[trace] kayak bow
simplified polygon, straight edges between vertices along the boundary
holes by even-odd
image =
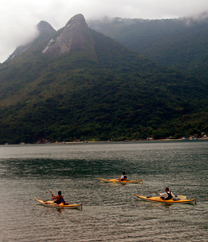
[[[117,179],[109,179],[97,178],[102,182],[109,183],[113,183],[128,184],[136,184],[142,182],[143,184],[143,180],[132,180],[120,181]]]
[[[155,197],[151,197],[141,196],[136,194],[134,195],[141,199],[149,201],[158,202],[170,204],[177,203],[195,203],[196,205],[196,199],[183,199],[184,196],[181,196],[181,199],[179,195],[178,198],[179,199],[172,198],[174,199],[164,200],[159,197],[160,196]]]
[[[44,206],[55,208],[63,208],[74,209],[78,209],[82,210],[82,204],[66,204],[68,205],[61,204],[57,204],[53,202],[55,201],[45,201],[35,198],[38,203]]]

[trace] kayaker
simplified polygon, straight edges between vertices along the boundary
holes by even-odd
[[[55,195],[51,194],[52,196],[52,200],[56,200],[54,202],[58,204],[62,204],[60,203],[66,204],[66,201],[65,203],[64,199],[62,195],[62,192],[60,191],[58,191],[58,196],[53,196]]]
[[[161,197],[161,199],[165,200],[169,200],[173,198],[174,198],[174,194],[170,191],[168,187],[165,188],[165,193],[159,193]]]
[[[126,177],[125,172],[122,172],[122,174],[118,180],[122,181],[126,181],[127,179],[127,175]]]

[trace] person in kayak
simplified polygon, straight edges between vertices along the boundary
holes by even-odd
[[[122,172],[122,174],[118,180],[122,181],[126,181],[127,179],[127,175],[126,177],[125,172]]]
[[[169,200],[174,198],[174,194],[170,191],[168,187],[165,188],[165,193],[159,193],[161,197],[161,199],[165,200]]]
[[[62,202],[65,206],[66,203],[62,195],[62,193],[60,190],[58,193],[58,196],[53,196],[55,195],[51,194],[52,196],[52,200],[55,200],[54,203],[61,204]]]

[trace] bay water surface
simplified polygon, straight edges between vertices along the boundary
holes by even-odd
[[[57,144],[37,145],[0,145],[0,192],[1,198],[0,215],[0,241],[6,242],[11,241],[73,241],[208,241],[208,141],[163,142],[154,142],[114,143]],[[197,204],[175,204],[169,205],[139,200],[134,194],[153,196],[158,192],[163,191],[167,185],[174,194],[185,195],[189,198],[196,198]],[[69,209],[59,209],[45,207],[37,204],[35,197],[45,200],[52,200],[48,189],[49,187],[55,195],[60,189],[66,201],[70,203],[83,203],[83,210]],[[142,179],[144,183],[123,185],[117,184],[101,183],[98,178],[118,178],[124,170],[129,180]]]

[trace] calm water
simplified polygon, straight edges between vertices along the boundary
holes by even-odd
[[[0,192],[1,198],[0,215],[0,241],[39,241],[134,241],[208,241],[208,194],[207,190],[208,178],[208,142],[193,141],[189,142],[120,143],[90,144],[34,145],[0,146]],[[147,195],[155,195],[149,192],[162,191],[167,185],[174,193],[197,199],[197,205],[183,204],[168,205],[143,201],[138,200],[134,194]],[[83,203],[83,210],[58,210],[38,205],[34,198],[50,199],[49,187],[55,194],[61,189],[65,200],[71,203]],[[143,179],[144,184],[126,185],[101,183],[97,178],[118,178],[122,171],[126,171],[129,179]]]

